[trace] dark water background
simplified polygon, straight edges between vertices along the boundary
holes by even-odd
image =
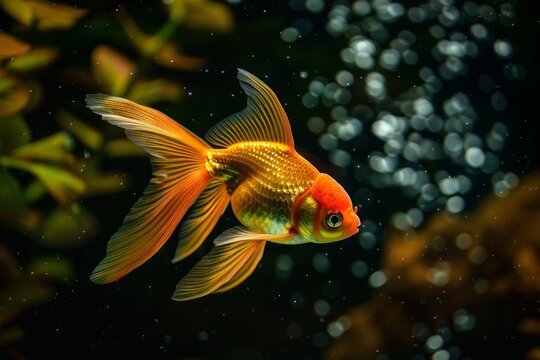
[[[175,32],[172,39],[181,43],[185,53],[207,57],[209,63],[197,71],[179,73],[149,65],[153,72],[181,83],[188,95],[174,103],[158,103],[156,107],[200,135],[222,118],[243,108],[245,98],[236,79],[236,68],[243,68],[262,78],[277,94],[289,115],[298,150],[323,171],[332,174],[353,196],[359,187],[373,188],[374,205],[360,209],[360,216],[379,224],[375,245],[367,250],[356,238],[324,246],[312,244],[288,247],[269,244],[259,267],[246,282],[230,292],[181,303],[169,299],[177,282],[211,246],[211,242],[179,265],[170,263],[176,244],[175,236],[150,260],[121,281],[105,286],[94,285],[87,277],[103,256],[107,240],[116,230],[151,176],[149,160],[145,158],[105,159],[102,168],[128,173],[131,183],[123,192],[79,200],[99,219],[99,228],[87,244],[70,249],[54,249],[31,244],[14,229],[2,229],[2,240],[22,264],[36,252],[62,255],[72,261],[75,277],[67,283],[59,284],[52,301],[23,313],[15,322],[24,329],[25,336],[15,344],[24,358],[93,359],[118,357],[184,359],[320,359],[334,339],[327,332],[328,326],[351,308],[368,300],[375,293],[367,277],[379,269],[381,255],[385,250],[385,240],[394,212],[409,209],[411,201],[399,188],[376,188],[355,178],[351,166],[339,167],[328,161],[328,152],[319,146],[318,137],[307,129],[307,119],[316,115],[328,119],[328,109],[307,109],[301,102],[312,78],[320,74],[329,78],[344,66],[338,54],[348,42],[342,37],[332,37],[325,29],[330,2],[320,14],[293,10],[288,2],[244,1],[237,5],[228,4],[234,13],[236,28],[228,34],[213,34],[182,29]],[[443,88],[449,95],[460,89],[473,102],[479,118],[479,133],[498,120],[508,127],[510,135],[500,156],[502,168],[520,177],[538,168],[539,161],[538,90],[538,68],[540,5],[534,1],[515,2],[517,24],[496,35],[510,40],[514,49],[513,61],[526,68],[526,77],[519,81],[503,81],[500,86],[509,101],[506,111],[496,113],[490,107],[488,94],[471,85],[480,74],[500,75],[501,65],[495,57],[490,61],[471,62],[467,76]],[[61,48],[63,57],[40,76],[46,90],[46,101],[26,117],[36,139],[54,132],[56,124],[49,122],[50,112],[62,106],[91,123],[99,120],[84,107],[84,95],[90,91],[75,79],[66,82],[59,74],[74,63],[87,64],[92,50],[99,44],[108,44],[136,58],[114,16],[116,7],[122,4],[144,30],[156,30],[163,21],[163,5],[155,1],[113,2],[76,2],[91,9],[89,15],[67,32],[33,32],[25,39],[55,44]],[[489,353],[506,358],[522,358],[538,341],[538,337],[509,333],[503,319],[513,314],[498,314],[496,306],[488,327],[475,329],[470,336],[460,336],[460,357],[490,358]],[[314,28],[310,34],[292,43],[283,42],[279,33],[299,17],[311,19]],[[359,148],[352,158],[365,162],[369,148],[377,146],[377,141],[365,125],[364,135],[344,143],[344,149]],[[475,190],[465,195],[467,211],[475,209],[478,200],[493,192],[488,175],[472,178]],[[223,216],[210,238],[238,223],[229,209]],[[284,254],[295,263],[288,276],[280,276],[276,266]],[[391,358],[409,358],[416,353],[432,356],[420,347],[412,348],[396,343],[402,354]],[[367,276],[359,278],[351,272],[351,264],[358,260],[367,264]],[[331,265],[322,272],[313,267],[313,258],[321,253]],[[314,303],[322,299],[330,306],[327,316],[318,316],[314,311]],[[408,71],[403,69],[403,83],[389,83],[390,92],[398,93],[406,88]],[[12,20],[0,12],[0,25]],[[426,30],[417,25],[418,34]],[[307,78],[299,76],[305,70]]]

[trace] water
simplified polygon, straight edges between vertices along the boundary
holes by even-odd
[[[50,195],[31,172],[0,162],[3,188],[16,197],[2,197],[2,254],[10,254],[16,265],[3,260],[2,294],[0,310],[12,319],[0,323],[0,355],[7,358],[47,356],[61,358],[84,358],[140,356],[165,358],[260,359],[375,358],[455,359],[500,356],[523,358],[537,343],[538,258],[532,234],[537,233],[538,180],[525,178],[538,168],[537,79],[538,5],[512,1],[428,1],[402,2],[380,0],[332,1],[295,0],[270,4],[234,0],[213,8],[190,8],[191,15],[173,29],[169,39],[191,58],[153,52],[129,19],[148,36],[161,31],[169,15],[177,17],[175,2],[126,3],[122,6],[84,2],[76,5],[90,12],[69,29],[25,29],[16,18],[0,10],[0,19],[5,31],[33,45],[48,45],[60,51],[44,68],[22,70],[1,66],[36,98],[13,113],[20,117],[0,125],[2,134],[11,134],[0,148],[2,160],[16,147],[63,130],[70,133],[49,144],[46,163],[56,166],[47,179],[63,170],[78,174],[68,185],[69,191]],[[176,244],[175,236],[148,262],[117,283],[99,287],[88,281],[89,274],[104,254],[105,245],[151,177],[149,161],[123,139],[121,132],[103,124],[83,106],[85,94],[100,91],[134,98],[160,109],[199,135],[221,119],[245,107],[245,98],[235,77],[238,66],[258,75],[275,91],[288,113],[298,149],[323,172],[331,174],[349,191],[363,224],[359,235],[336,244],[289,246],[269,245],[257,270],[247,281],[231,291],[180,304],[170,299],[176,283],[211,246],[210,242],[179,265],[170,263]],[[26,227],[4,217],[16,207],[12,204],[21,204],[18,215],[32,209],[41,216],[24,218]],[[239,223],[228,209],[210,238]],[[79,189],[79,177],[89,186]]]

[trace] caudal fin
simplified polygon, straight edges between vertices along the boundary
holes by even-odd
[[[188,209],[212,179],[204,165],[206,152],[210,147],[201,139],[159,111],[137,104],[125,99],[101,94],[93,94],[86,97],[87,106],[111,124],[124,128],[128,138],[151,155],[153,177],[141,196],[125,218],[123,224],[108,243],[106,255],[90,276],[93,282],[103,284],[118,280],[142,264],[157,252],[168,239]]]

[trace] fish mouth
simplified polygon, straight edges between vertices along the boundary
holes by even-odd
[[[360,231],[359,227],[361,224],[361,222],[358,216],[353,212],[351,217],[351,221],[347,227],[347,229],[344,233],[345,237],[347,238],[353,235],[354,235]]]
[[[351,237],[351,236],[356,234],[361,230],[357,227],[350,227],[344,234],[346,238]]]

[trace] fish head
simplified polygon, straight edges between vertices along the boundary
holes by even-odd
[[[317,177],[311,188],[301,200],[298,213],[298,229],[301,236],[313,242],[320,243],[326,243],[338,241],[348,238],[354,234],[358,233],[361,222],[357,214],[357,207],[353,207],[350,197],[341,185],[329,175],[321,173]]]

